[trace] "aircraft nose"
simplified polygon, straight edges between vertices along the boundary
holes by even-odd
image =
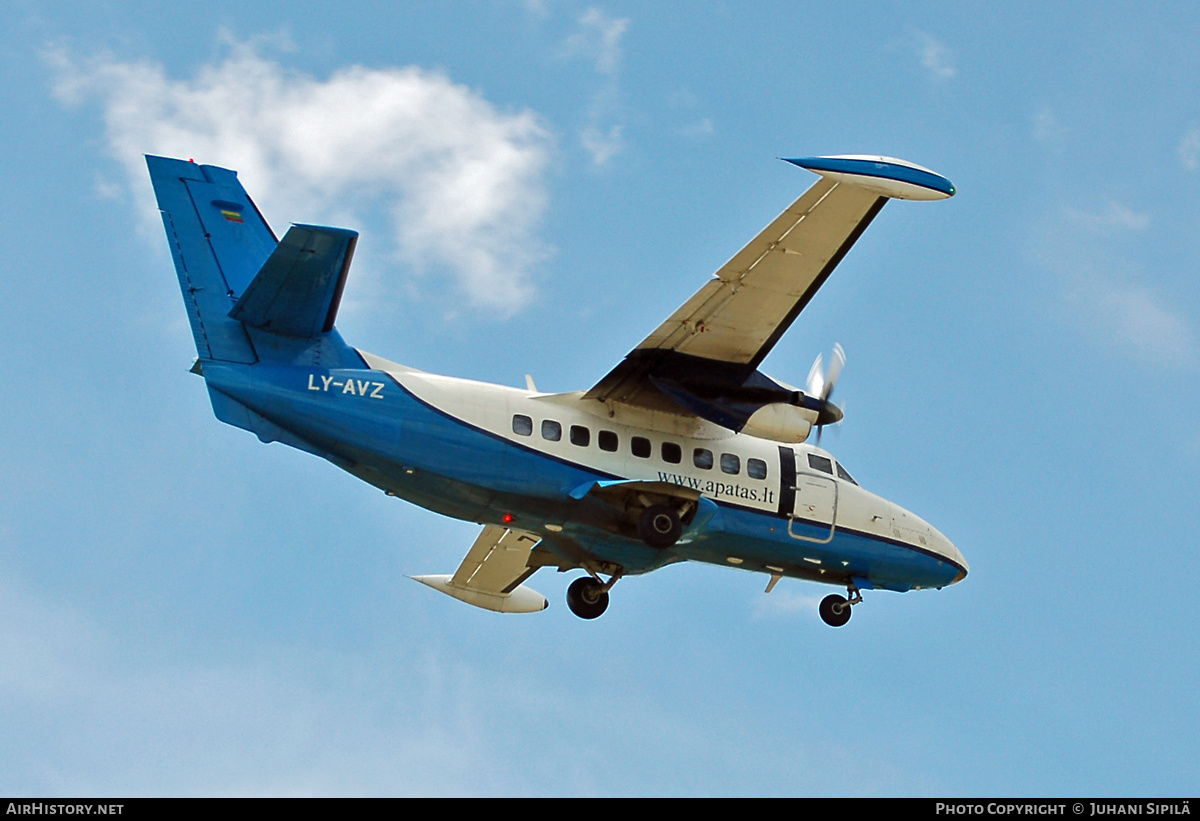
[[[936,529],[930,528],[933,532],[938,550],[946,559],[959,568],[959,573],[949,584],[955,584],[965,578],[969,571],[969,566],[960,550],[947,538]]]

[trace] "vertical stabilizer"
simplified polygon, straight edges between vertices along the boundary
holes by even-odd
[[[252,364],[257,359],[243,324],[228,316],[231,309],[279,242],[237,179],[235,171],[175,159],[147,156],[147,162],[200,358]]]

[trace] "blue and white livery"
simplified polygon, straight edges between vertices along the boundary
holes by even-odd
[[[940,588],[965,578],[968,563],[948,539],[919,517],[859,486],[831,453],[806,443],[812,430],[843,418],[830,396],[845,359],[839,345],[827,366],[819,356],[803,390],[759,372],[760,364],[889,198],[945,199],[955,192],[948,180],[920,166],[887,157],[839,156],[788,160],[822,177],[591,389],[562,395],[489,384],[430,374],[354,349],[343,341],[334,324],[358,235],[350,230],[294,224],[280,241],[230,170],[174,159],[146,157],[199,355],[192,370],[204,378],[218,420],[319,456],[387,493],[446,515],[484,526],[455,573],[412,577],[463,602],[498,612],[535,612],[549,604],[524,582],[541,567],[585,572],[568,589],[568,607],[582,619],[600,616],[618,579],[689,559],[766,573],[768,594],[784,576],[845,587],[822,601],[819,614],[831,626],[845,625],[863,590]]]

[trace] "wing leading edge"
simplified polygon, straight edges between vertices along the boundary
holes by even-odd
[[[855,155],[787,160],[821,175],[819,180],[715,273],[714,278],[668,318],[584,397],[671,412],[697,414],[736,430],[755,409],[772,402],[801,402],[796,391],[756,371],[759,365],[819,289],[889,199],[941,199],[954,195],[950,181],[920,166],[891,158]],[[720,421],[702,410],[716,405]],[[729,404],[739,408],[728,414]]]

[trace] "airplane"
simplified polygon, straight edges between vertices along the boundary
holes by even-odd
[[[819,176],[816,182],[588,391],[540,393],[530,376],[517,388],[426,373],[346,345],[334,324],[359,234],[339,228],[294,223],[279,240],[231,170],[157,155],[146,158],[198,352],[190,372],[203,376],[217,420],[320,457],[390,495],[444,515],[483,526],[455,573],[410,577],[467,604],[502,613],[541,612],[549,601],[524,583],[540,567],[585,571],[567,587],[567,607],[582,619],[604,614],[615,582],[684,560],[704,562],[768,574],[767,594],[785,577],[845,587],[820,601],[819,616],[831,627],[846,625],[864,590],[906,591],[950,586],[968,575],[968,563],[950,540],[918,516],[860,486],[840,461],[819,446],[820,430],[844,416],[829,398],[846,358],[839,345],[827,367],[818,356],[803,390],[771,378],[757,368],[889,199],[940,200],[956,193],[948,179],[913,163],[880,156],[844,155],[786,160]],[[819,444],[806,443],[815,428]]]

